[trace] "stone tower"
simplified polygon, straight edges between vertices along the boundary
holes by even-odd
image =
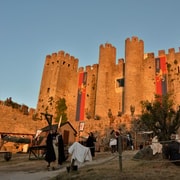
[[[66,100],[66,105],[68,106],[67,113],[69,118],[73,118],[74,120],[75,114],[75,110],[74,105],[76,105],[77,94],[78,68],[78,59],[76,59],[63,51],[59,51],[58,53],[53,53],[52,55],[48,55],[46,56],[46,60],[44,66],[41,83],[38,102],[37,107],[37,111],[39,115],[42,112],[47,112],[50,114],[55,115],[56,109],[56,103],[59,98],[65,98]]]
[[[114,84],[115,84],[114,79],[114,72],[116,65],[116,48],[114,47],[110,44],[106,43],[107,44],[103,45],[100,46],[99,63],[98,75],[97,84],[96,102],[95,109],[95,114],[99,116],[103,114],[104,115],[106,116],[108,112],[108,109],[111,109],[112,101],[113,101],[114,89],[115,89]]]
[[[100,45],[99,64],[98,72],[97,85],[96,99],[95,108],[95,115],[97,115],[103,117],[108,117],[110,114],[108,113],[111,113],[111,115],[116,116],[118,115],[118,113],[122,112],[123,107],[123,103],[122,96],[123,98],[124,80],[124,61],[123,59],[119,59],[117,65],[116,62],[116,48],[111,45],[111,44],[107,43],[104,45]]]
[[[132,39],[128,38],[125,42],[125,85],[124,104],[124,113],[128,114],[132,113],[130,111],[130,106],[134,107],[135,108],[135,112],[136,114],[140,114],[141,110],[140,106],[140,102],[143,98],[143,94],[142,90],[143,90],[144,83],[142,80],[142,68],[144,57],[144,42],[136,37],[132,37]]]

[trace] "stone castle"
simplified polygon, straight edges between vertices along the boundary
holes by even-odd
[[[116,59],[116,48],[108,43],[99,46],[99,64],[89,65],[85,67],[78,67],[79,60],[76,58],[63,51],[46,56],[40,88],[39,96],[36,109],[38,114],[42,112],[47,112],[53,115],[54,119],[56,116],[56,102],[61,98],[65,98],[68,109],[67,110],[68,119],[78,131],[80,122],[84,122],[85,132],[102,130],[110,126],[116,127],[123,122],[127,124],[130,122],[132,114],[135,116],[141,115],[141,106],[140,101],[145,100],[153,100],[155,94],[164,94],[172,91],[175,104],[178,106],[180,103],[180,52],[175,52],[174,48],[169,49],[167,54],[164,50],[158,50],[157,58],[153,52],[147,53],[144,52],[144,42],[137,37],[134,37],[125,39],[125,58]]]

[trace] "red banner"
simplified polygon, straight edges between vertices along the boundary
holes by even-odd
[[[84,120],[85,110],[85,104],[86,88],[87,74],[86,72],[82,72],[80,73],[79,74],[78,89],[77,103],[76,116],[76,121],[79,121]]]
[[[167,83],[166,76],[167,72],[166,61],[166,57],[164,56],[162,57],[160,57],[155,59],[156,73],[156,80],[155,78],[156,84],[156,94],[161,95],[165,95],[167,92]]]

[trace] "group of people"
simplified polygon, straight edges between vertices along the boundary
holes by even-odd
[[[46,150],[45,159],[48,163],[47,167],[50,171],[50,169],[54,170],[61,167],[62,163],[65,161],[64,144],[62,135],[61,130],[59,127],[57,130],[50,130],[48,135],[47,137],[46,144],[47,148]]]
[[[49,134],[48,134],[46,142],[47,148],[46,152],[45,159],[48,163],[47,167],[50,169],[52,168],[53,170],[60,167],[65,160],[64,145],[61,129],[59,127],[56,131],[54,130],[50,130]],[[118,151],[118,138],[120,135],[120,133],[121,132],[112,130],[110,134],[110,142],[111,152],[113,153]],[[95,155],[95,145],[96,139],[93,134],[94,133],[90,132],[88,138],[86,142],[86,146],[90,148],[90,151],[93,158]],[[127,142],[127,148],[134,149],[133,147],[133,143],[131,134],[128,131],[127,134],[126,138]]]
[[[118,139],[120,135],[120,131],[116,130],[117,131],[113,130],[110,132],[110,138],[109,145],[111,149],[112,154],[113,153],[118,151],[119,146],[118,142],[119,143]],[[123,136],[121,136],[121,140],[123,140],[123,142],[120,143],[124,143],[124,139],[125,141],[126,139],[126,148],[129,149],[134,150],[133,141],[132,137],[130,133],[131,132],[127,132],[126,136],[121,135]]]
[[[46,160],[48,164],[47,167],[50,170],[54,170],[61,167],[62,163],[66,160],[64,150],[64,144],[62,135],[61,130],[59,127],[57,130],[50,130],[47,136],[46,143],[46,147],[47,147],[45,156],[45,160]],[[95,155],[95,145],[96,139],[91,131],[89,134],[89,136],[86,142],[86,146],[89,147],[92,157],[96,156]]]

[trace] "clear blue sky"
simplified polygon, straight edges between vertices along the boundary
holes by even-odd
[[[174,48],[178,51],[180,44],[180,0],[90,0],[0,0],[0,100],[5,100],[9,97],[12,97],[12,100],[20,104],[25,104],[36,109],[44,64],[46,55],[62,50],[79,59],[79,66],[92,65],[98,63],[99,51],[99,46],[108,42],[117,48],[117,59],[124,58],[124,51],[125,39],[133,36],[137,36],[145,42],[145,52],[154,52],[156,56],[158,51],[163,49],[167,52],[169,48]]]

